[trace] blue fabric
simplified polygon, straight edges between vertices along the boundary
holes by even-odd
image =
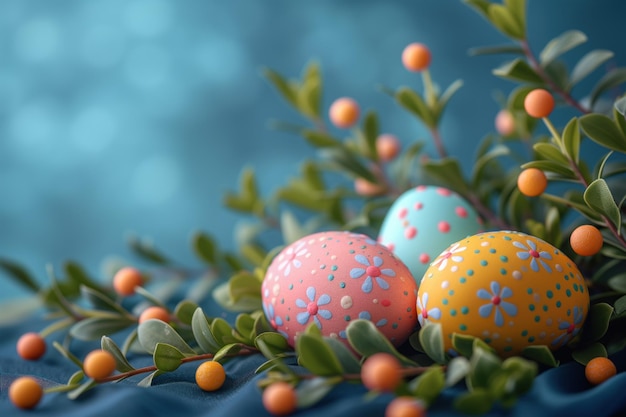
[[[32,362],[21,360],[15,352],[15,342],[22,333],[43,327],[43,322],[35,317],[21,323],[0,328],[0,416],[32,416],[71,417],[97,416],[134,417],[146,415],[153,416],[205,416],[209,417],[260,416],[268,415],[262,406],[261,395],[257,382],[264,376],[255,374],[255,369],[265,361],[261,354],[233,359],[225,364],[227,378],[223,388],[213,393],[202,392],[193,381],[196,364],[185,364],[175,372],[157,377],[152,387],[144,388],[135,386],[142,376],[120,382],[101,385],[73,401],[61,393],[46,395],[35,410],[25,411],[16,409],[8,399],[8,387],[15,378],[24,375],[35,375],[45,387],[65,382],[77,368],[51,348],[40,361]],[[626,368],[626,351],[612,357],[618,369],[618,375],[594,388],[585,380],[583,367],[573,362],[544,372],[536,379],[531,391],[521,399],[514,408],[508,410],[495,408],[487,416],[542,417],[563,416],[574,417],[626,415],[626,373],[619,373]],[[373,399],[365,399],[366,390],[359,384],[345,383],[337,387],[318,405],[298,411],[297,416],[358,417],[382,416],[391,396],[383,395]],[[460,389],[446,389],[428,413],[430,417],[461,416],[450,405]],[[71,349],[80,357],[95,345],[74,342]],[[130,360],[137,367],[151,364],[151,357],[137,356]]]

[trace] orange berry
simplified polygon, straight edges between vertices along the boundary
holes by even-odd
[[[9,390],[9,397],[12,403],[17,407],[23,409],[31,409],[37,405],[43,396],[43,390],[40,384],[33,378],[28,376],[24,376],[18,378],[11,383]]]
[[[351,98],[346,97],[342,97],[333,102],[329,110],[329,118],[334,125],[340,128],[348,128],[354,125],[358,120],[360,113],[360,108],[356,101]]]
[[[124,296],[129,296],[135,293],[135,287],[143,285],[143,278],[141,274],[137,269],[130,267],[124,267],[117,272],[114,276],[113,281],[113,285],[114,289],[119,295]]]
[[[497,113],[495,120],[495,127],[497,132],[503,136],[507,136],[512,135],[515,131],[515,122],[514,118],[512,114],[509,110],[503,109]]]
[[[402,58],[403,64],[408,71],[418,72],[427,69],[431,60],[431,54],[429,49],[426,45],[419,43],[411,43],[403,49]]]
[[[589,361],[585,367],[585,376],[588,381],[593,385],[598,385],[617,374],[616,367],[613,362],[609,359],[604,357],[596,357]]]
[[[400,151],[401,146],[399,141],[396,136],[389,134],[381,134],[376,140],[376,149],[378,157],[384,162],[389,162],[396,158]]]
[[[387,353],[377,353],[365,359],[361,371],[361,379],[365,387],[371,390],[386,392],[394,391],[402,380],[401,365],[397,358]]]
[[[297,396],[293,386],[285,382],[279,381],[270,385],[263,391],[262,400],[263,405],[269,413],[275,416],[285,416],[294,412],[297,406]]]
[[[407,396],[395,397],[387,406],[385,412],[385,417],[426,417],[426,410],[424,404],[419,400],[415,398]]]
[[[96,380],[105,378],[111,375],[116,370],[116,361],[112,354],[104,350],[97,349],[90,352],[85,358],[83,364],[83,368],[85,375]]]
[[[576,254],[583,256],[591,256],[597,254],[602,249],[603,243],[603,237],[600,231],[595,226],[589,225],[582,225],[575,229],[570,236],[570,245]]]
[[[195,379],[197,384],[203,391],[214,391],[220,389],[224,383],[226,378],[226,373],[221,363],[211,360],[203,362],[196,370]]]
[[[140,324],[150,319],[157,319],[163,321],[167,323],[171,320],[171,316],[167,309],[159,306],[152,306],[145,309],[140,315],[138,320],[139,324]]]
[[[545,190],[548,183],[547,178],[544,172],[536,168],[529,168],[522,171],[518,176],[517,183],[518,188],[523,195],[530,197],[535,197],[541,195]]]
[[[42,357],[46,350],[46,343],[44,338],[37,333],[33,332],[29,332],[24,334],[19,338],[17,343],[16,348],[18,355],[24,359],[29,360],[36,360]]]
[[[544,89],[536,89],[529,92],[524,99],[524,108],[529,115],[536,118],[543,118],[549,116],[555,106],[555,101],[551,93]]]
[[[363,178],[360,177],[355,179],[354,184],[354,188],[357,193],[362,196],[375,196],[383,194],[385,192],[385,188],[381,185],[370,182]]]

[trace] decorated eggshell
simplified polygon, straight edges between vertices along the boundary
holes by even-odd
[[[289,343],[294,347],[296,336],[314,322],[324,336],[336,336],[347,343],[345,330],[350,321],[359,318],[369,319],[396,347],[404,342],[417,327],[416,304],[417,286],[407,267],[385,247],[367,236],[348,232],[329,231],[313,234],[302,238],[285,247],[271,262],[262,284],[262,298],[264,312],[272,326],[287,338]]]
[[[432,186],[419,186],[403,193],[393,204],[384,219],[379,234],[378,241],[386,246],[408,266],[415,279],[419,283],[430,263],[436,256],[453,242],[465,237],[482,231],[481,220],[471,205],[457,194],[445,188]]]
[[[532,345],[547,345],[552,351],[571,341],[581,330],[589,309],[589,296],[586,284],[576,264],[558,249],[543,240],[520,232],[497,231],[478,234],[458,241],[442,252],[432,263],[426,272],[419,288],[417,306],[419,323],[423,325],[427,322],[441,323],[445,347],[450,350],[453,332],[480,338],[490,345],[503,357],[518,354],[526,347]]]

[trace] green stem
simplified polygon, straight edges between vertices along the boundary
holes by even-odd
[[[589,185],[578,165],[567,153],[564,148],[563,142],[561,136],[557,130],[547,117],[542,119],[553,136],[553,138],[569,161],[570,167],[579,181],[586,189]],[[619,242],[622,246],[626,248],[626,241],[618,229],[619,225],[614,225],[608,217],[601,215],[604,225]]]
[[[564,155],[567,155],[567,153],[563,143],[563,141],[560,134],[551,121],[546,117],[542,118],[542,119],[544,123],[552,135],[552,137],[554,141],[559,147],[561,151]]]
[[[445,159],[448,155],[448,154],[443,143],[439,130],[435,127],[430,130],[432,136],[434,141],[434,143],[440,158]]]
[[[590,110],[584,107],[567,92],[552,80],[538,61],[531,50],[527,39],[522,39],[520,44],[532,68],[552,90],[563,98],[565,102],[584,114],[590,113]]]
[[[159,369],[154,365],[134,369],[130,371],[115,374],[108,377],[96,380],[97,383],[101,383],[112,382],[128,378],[137,375],[156,371]],[[181,363],[187,363],[202,360],[209,360],[214,358],[216,354],[210,353],[201,354],[187,357],[181,359]],[[233,354],[226,355],[223,357],[233,357],[254,354],[259,352],[255,349],[247,346],[245,349]]]
[[[76,322],[72,317],[67,317],[63,319],[55,322],[49,325],[39,332],[39,335],[43,338],[45,338],[51,334],[57,331],[62,330],[70,326]]]
[[[426,96],[426,101],[427,105],[431,108],[436,104],[437,98],[436,94],[430,73],[428,69],[426,69],[421,72]]]

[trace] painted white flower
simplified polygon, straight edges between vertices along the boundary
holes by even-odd
[[[462,262],[464,258],[457,253],[465,251],[467,247],[461,247],[460,243],[456,243],[447,250],[440,255],[431,265],[434,266],[438,266],[438,270],[441,271],[446,268],[449,261],[450,260],[457,263]]]
[[[303,256],[307,254],[309,250],[305,247],[305,242],[300,242],[296,247],[292,246],[288,247],[285,251],[283,260],[278,266],[278,270],[283,272],[284,276],[288,276],[290,274],[292,267],[297,268],[301,268],[302,262],[297,258]]]
[[[423,327],[427,323],[429,318],[433,317],[431,318],[438,320],[441,318],[441,310],[438,308],[434,308],[428,309],[427,305],[429,297],[427,292],[424,292],[421,298],[418,298],[417,302],[417,306],[419,311],[418,318],[419,324]]]

